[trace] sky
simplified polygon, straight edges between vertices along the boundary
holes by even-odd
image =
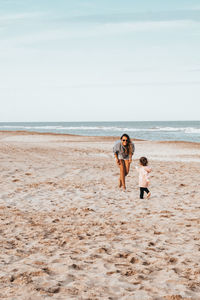
[[[200,120],[200,0],[192,0],[88,0],[0,0],[0,122],[59,121],[104,121],[181,120]]]

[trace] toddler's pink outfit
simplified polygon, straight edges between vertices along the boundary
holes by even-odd
[[[149,179],[148,175],[151,171],[151,168],[147,166],[139,166],[141,167],[137,168],[137,170],[139,174],[139,187],[142,187],[147,188],[149,184]]]

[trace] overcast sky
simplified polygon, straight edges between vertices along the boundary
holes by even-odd
[[[0,121],[103,121],[172,120],[199,120],[200,112],[200,0],[192,0],[88,0],[0,0]]]

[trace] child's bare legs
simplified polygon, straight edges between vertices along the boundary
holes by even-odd
[[[140,187],[140,199],[143,199],[144,197],[144,192],[148,193],[147,194],[147,200],[151,195],[151,194],[149,190],[147,189],[149,188]]]
[[[151,193],[150,191],[147,195],[148,200],[149,199],[151,195]]]

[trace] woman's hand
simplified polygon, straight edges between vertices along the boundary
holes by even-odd
[[[117,157],[116,160],[117,165],[120,165],[120,161]]]

